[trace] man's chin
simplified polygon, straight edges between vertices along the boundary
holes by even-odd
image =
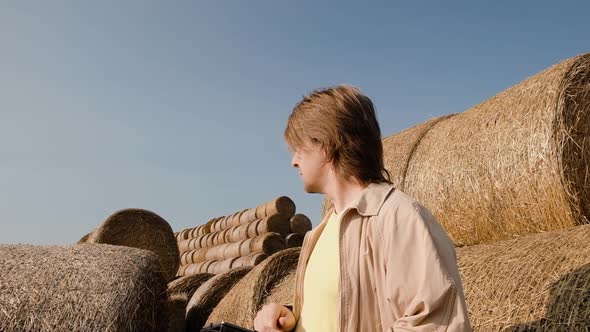
[[[317,193],[321,193],[319,189],[314,187],[312,187],[304,186],[304,191],[307,193],[313,194]]]

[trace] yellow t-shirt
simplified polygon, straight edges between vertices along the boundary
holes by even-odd
[[[301,332],[306,331],[310,332],[331,331],[336,331],[338,315],[340,266],[339,249],[339,235],[340,217],[336,213],[332,213],[314,248],[307,265],[304,278],[303,293],[303,302],[301,315],[296,327],[295,332]]]

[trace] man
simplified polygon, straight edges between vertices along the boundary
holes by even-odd
[[[354,87],[342,85],[311,93],[296,106],[289,118],[285,132],[285,139],[293,155],[291,165],[298,169],[306,192],[325,194],[334,204],[319,226],[307,234],[303,244],[297,270],[293,309],[277,304],[265,305],[257,315],[254,324],[257,331],[471,331],[460,276],[458,272],[454,247],[445,232],[428,210],[400,191],[394,188],[384,167],[381,134],[371,100]]]

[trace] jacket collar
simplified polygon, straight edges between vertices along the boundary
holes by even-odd
[[[358,200],[351,208],[356,209],[358,213],[363,216],[374,216],[378,214],[385,201],[391,192],[395,189],[393,185],[386,183],[371,183],[363,190]]]

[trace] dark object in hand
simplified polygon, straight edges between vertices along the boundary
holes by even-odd
[[[244,328],[227,322],[223,322],[215,324],[211,324],[202,328],[200,332],[255,332],[255,331]]]

